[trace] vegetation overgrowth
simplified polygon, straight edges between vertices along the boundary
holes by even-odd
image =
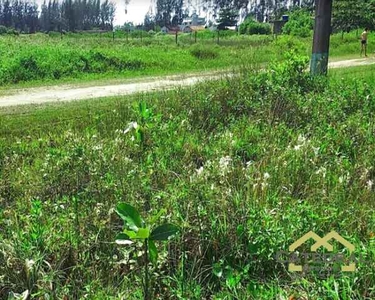
[[[156,265],[149,264],[151,296],[157,299],[375,299],[374,206],[375,154],[374,127],[375,92],[373,88],[374,66],[363,68],[366,79],[354,78],[352,74],[340,72],[330,79],[313,79],[305,71],[307,59],[291,54],[281,63],[272,65],[261,71],[244,70],[240,77],[230,77],[181,90],[47,106],[37,109],[24,107],[0,116],[0,299],[14,293],[29,293],[34,298],[139,299],[143,298],[143,265],[145,254],[136,242],[130,245],[117,245],[114,240],[124,224],[114,210],[123,201],[135,207],[145,218],[146,223],[175,223],[180,229],[179,235],[167,244],[158,244],[159,258]],[[361,254],[368,263],[359,263],[356,273],[343,273],[337,278],[291,277],[284,265],[275,261],[274,256],[277,251],[284,250],[299,237],[311,230],[322,236],[334,229],[356,246],[356,255]]]
[[[176,45],[174,35],[153,35],[138,31],[128,36],[123,32],[116,32],[115,41],[112,40],[112,33],[84,34],[65,34],[62,39],[59,33],[12,36],[0,36],[0,85],[4,86],[15,85],[33,85],[62,82],[87,81],[95,79],[103,79],[116,77],[125,78],[147,75],[157,75],[188,72],[199,70],[219,69],[265,62],[282,59],[282,54],[292,49],[297,49],[299,54],[308,55],[311,51],[311,37],[306,38],[287,36],[281,36],[275,39],[271,36],[239,36],[230,31],[220,32],[219,42],[217,46],[217,33],[206,31],[197,33],[197,44],[194,34],[181,34]],[[347,56],[353,56],[359,54],[359,42],[355,31],[342,37],[333,34],[331,51],[332,57]],[[369,49],[369,54],[374,50],[373,46],[370,42]]]

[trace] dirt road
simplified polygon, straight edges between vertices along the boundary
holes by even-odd
[[[48,87],[32,88],[20,90],[11,90],[4,95],[0,95],[0,107],[12,106],[30,104],[40,104],[50,102],[54,102],[80,100],[104,97],[135,94],[141,92],[147,92],[172,88],[180,86],[190,86],[202,81],[219,79],[224,73],[217,72],[203,73],[197,74],[169,76],[161,78],[152,78],[141,80],[135,83],[115,84],[111,85],[84,87],[74,87],[65,85]],[[331,62],[329,68],[342,68],[375,64],[375,58],[368,58],[366,59],[357,59],[341,61]]]

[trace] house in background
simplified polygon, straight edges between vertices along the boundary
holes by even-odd
[[[180,26],[164,26],[160,29],[161,33],[166,34],[175,34],[177,32],[183,32]],[[188,30],[187,28],[183,28],[183,29]]]
[[[160,29],[163,34],[175,34],[176,32],[187,33],[191,33],[194,31],[200,31],[205,30],[206,20],[207,19],[199,17],[196,12],[194,12],[191,17],[183,20],[182,24],[181,24],[177,26],[164,26]]]
[[[206,19],[204,18],[199,17],[197,13],[195,11],[190,18],[187,18],[183,20],[182,25],[197,26],[204,26],[206,23]]]
[[[198,25],[200,26],[189,26],[192,30],[194,32],[198,31],[202,31],[206,30],[206,27],[202,25]]]

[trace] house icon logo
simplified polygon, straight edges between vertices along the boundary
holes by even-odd
[[[333,246],[329,243],[331,240],[335,240],[344,246],[348,250],[351,255],[355,252],[355,246],[339,235],[336,231],[332,231],[328,234],[322,238],[312,231],[310,231],[292,244],[289,248],[289,252],[293,253],[302,245],[309,240],[312,239],[316,242],[311,247],[311,252],[316,253],[319,248],[323,247],[329,252],[333,252],[334,250]],[[289,262],[288,270],[291,272],[303,272],[303,266],[295,264],[295,262]],[[356,269],[356,263],[351,262],[347,265],[341,266],[341,272],[354,272]]]

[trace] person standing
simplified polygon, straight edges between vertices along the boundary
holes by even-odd
[[[365,57],[369,57],[367,55],[367,49],[368,39],[369,29],[367,28],[365,28],[365,30],[361,35],[361,58],[364,51]]]

